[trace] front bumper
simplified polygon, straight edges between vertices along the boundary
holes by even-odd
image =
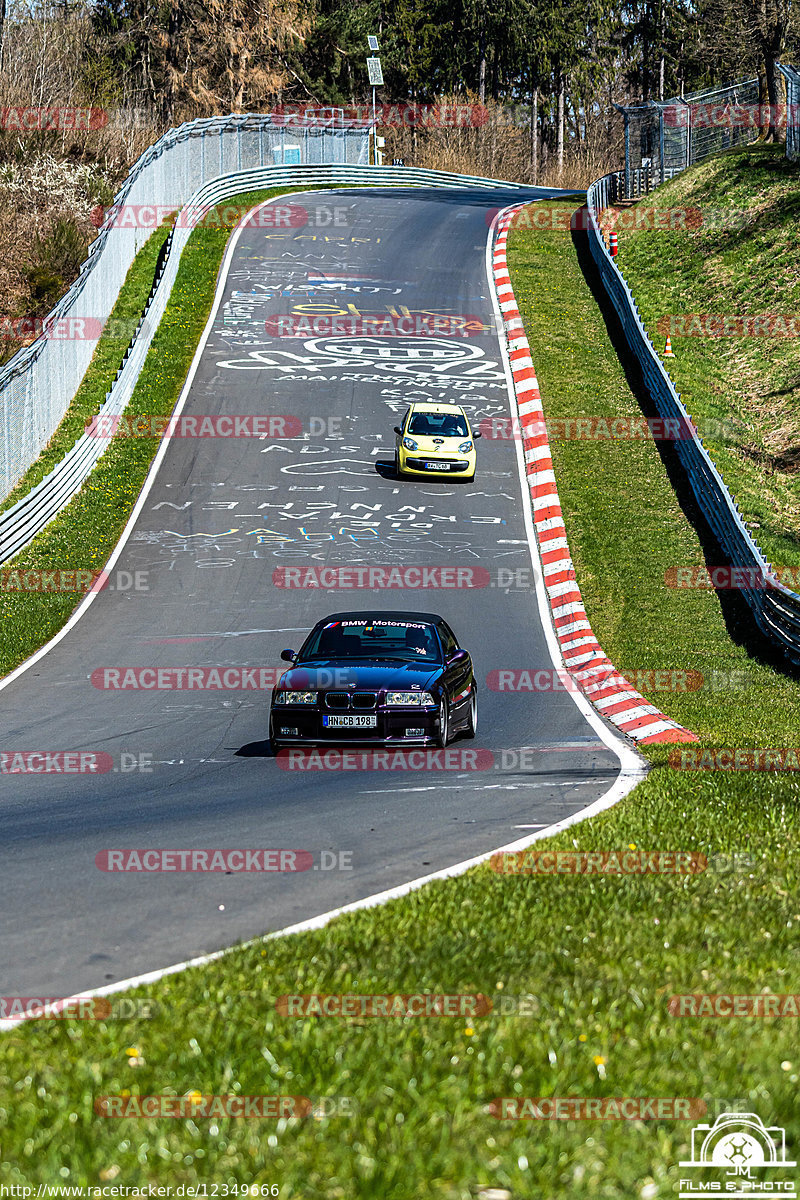
[[[374,727],[331,727],[323,725],[323,717],[335,715],[317,706],[306,708],[296,706],[272,705],[270,712],[270,731],[281,744],[311,744],[330,745],[363,744],[416,746],[434,744],[439,730],[439,709],[432,708],[416,709],[378,708],[374,714],[376,722]]]
[[[429,477],[455,475],[470,475],[475,473],[475,455],[467,455],[456,458],[439,458],[434,454],[427,457],[421,452],[400,451],[399,464],[401,471],[411,474]]]

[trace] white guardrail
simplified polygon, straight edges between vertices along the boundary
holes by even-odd
[[[622,183],[622,171],[603,176],[592,184],[587,193],[589,247],[606,291],[619,318],[628,346],[638,362],[647,391],[660,417],[671,422],[681,431],[692,430],[692,436],[677,436],[674,447],[698,504],[721,547],[723,561],[717,565],[740,568],[741,595],[750,608],[759,629],[793,661],[800,664],[800,596],[782,584],[744,523],[735,501],[703,444],[693,422],[648,335],[629,287],[606,247],[600,228],[600,217],[604,209],[616,203]]]
[[[261,188],[325,185],[422,186],[441,188],[485,188],[510,190],[519,195],[559,195],[559,189],[544,189],[504,181],[414,168],[334,164],[336,165],[261,167],[227,174],[199,187],[183,206],[188,219],[177,218],[161,267],[161,271],[117,375],[100,410],[101,417],[119,417],[130,400],[156,330],[163,315],[176,277],[181,254],[193,230],[191,215],[235,195]],[[79,489],[108,444],[106,440],[84,433],[48,476],[10,508],[0,514],[0,564],[24,548],[45,525],[57,515]],[[62,416],[69,404],[70,396],[63,405]]]

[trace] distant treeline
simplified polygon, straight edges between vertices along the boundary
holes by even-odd
[[[619,125],[613,104],[666,97],[756,74],[763,79],[763,98],[774,104],[781,100],[774,62],[799,57],[800,0],[493,0],[286,0],[7,0],[0,0],[0,105],[78,105],[115,114],[104,131],[90,136],[98,155],[126,161],[165,128],[194,117],[239,111],[261,111],[288,104],[353,106],[371,99],[366,66],[368,34],[378,36],[385,83],[377,95],[382,105],[449,103],[483,105],[491,115],[466,128],[392,125],[387,131],[387,155],[430,165],[431,157],[488,166],[507,160],[517,175],[541,177],[573,168],[580,173],[619,157]],[[78,133],[39,134],[50,149],[56,137],[64,151],[83,145]],[[0,152],[9,155],[11,130],[0,136]]]

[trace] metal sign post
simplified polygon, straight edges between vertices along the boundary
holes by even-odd
[[[383,86],[384,83],[380,58],[376,56],[367,57],[367,65],[369,82],[372,86],[372,129],[373,151],[373,163],[377,166],[377,143],[375,90],[377,86]],[[370,50],[378,50],[378,40],[374,35],[369,35],[368,40]]]

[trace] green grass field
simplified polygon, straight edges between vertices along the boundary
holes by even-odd
[[[668,1011],[672,994],[800,992],[797,943],[800,842],[795,776],[679,771],[669,765],[667,748],[649,749],[652,772],[623,803],[539,846],[587,850],[681,850],[726,856],[701,875],[610,878],[500,875],[486,866],[432,885],[383,908],[346,915],[319,932],[239,948],[222,959],[142,989],[158,1006],[151,1020],[30,1024],[0,1036],[0,1184],[206,1184],[228,1189],[279,1184],[282,1197],[474,1200],[475,1196],[663,1200],[674,1195],[690,1140],[691,1121],[503,1121],[488,1111],[494,1097],[672,1097],[705,1099],[710,1119],[732,1106],[786,1127],[790,1147],[800,1138],[796,1101],[800,1064],[796,1018],[677,1018]],[[790,746],[798,738],[797,682],[749,654],[731,638],[715,594],[668,589],[663,576],[676,563],[702,565],[702,544],[681,510],[654,442],[563,442],[552,447],[571,547],[589,616],[606,652],[621,670],[670,666],[720,672],[713,688],[651,697],[710,746]],[[516,231],[510,236],[510,269],[540,380],[546,417],[639,413],[567,233]],[[106,1119],[93,1113],[99,1095],[189,1093],[348,1098],[353,1113],[316,1120]],[[474,1018],[286,1017],[275,1006],[281,994],[312,993],[485,993],[496,1003],[492,1014]],[[727,671],[745,675],[745,688],[724,687]],[[527,1016],[509,997],[530,996]]]

